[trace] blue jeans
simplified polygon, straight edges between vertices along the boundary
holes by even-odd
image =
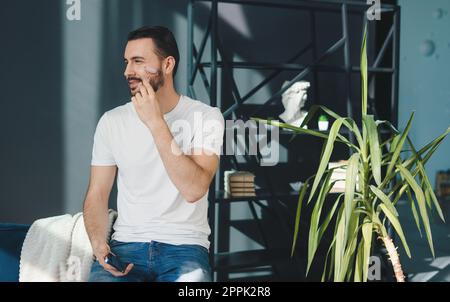
[[[159,282],[211,282],[211,271],[209,263],[208,250],[200,245],[174,245],[153,241],[149,243],[142,242],[134,242],[128,243],[111,240],[110,245],[111,251],[119,257],[124,263],[133,263],[134,267],[126,276],[116,277],[107,271],[100,265],[98,261],[95,261],[90,272],[89,282],[150,282],[154,281]]]

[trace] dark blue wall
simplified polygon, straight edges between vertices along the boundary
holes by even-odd
[[[64,166],[62,160],[62,123],[61,112],[62,106],[61,63],[61,24],[59,18],[59,1],[49,0],[38,1],[10,1],[3,3],[0,12],[0,88],[1,117],[0,122],[1,136],[0,159],[0,222],[29,222],[38,217],[44,217],[59,214],[62,210]]]

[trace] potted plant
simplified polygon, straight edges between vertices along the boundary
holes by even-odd
[[[367,281],[369,261],[374,240],[379,239],[385,246],[392,264],[396,280],[402,283],[405,279],[396,247],[387,230],[388,221],[400,239],[406,253],[410,258],[411,255],[396,208],[400,199],[407,197],[416,223],[420,233],[422,225],[434,258],[434,250],[428,210],[434,208],[443,221],[443,215],[424,167],[427,162],[450,131],[450,127],[441,135],[419,150],[414,145],[409,136],[414,113],[410,117],[404,130],[399,132],[389,121],[375,120],[373,115],[367,114],[367,91],[368,83],[366,40],[367,30],[365,30],[361,51],[362,109],[361,130],[353,119],[339,115],[323,106],[313,106],[300,127],[274,121],[252,118],[257,121],[292,130],[296,133],[316,136],[326,140],[317,172],[306,181],[299,194],[292,249],[293,254],[298,236],[300,217],[304,201],[313,207],[311,214],[308,243],[308,253],[307,274],[322,237],[330,225],[334,225],[333,236],[328,248],[322,280],[325,280],[326,273],[336,281]],[[334,168],[329,169],[328,165],[335,143],[345,144],[352,152],[346,165],[345,192],[337,195],[328,213],[322,213],[325,200],[334,184],[330,179]],[[302,128],[321,110],[334,120],[328,133],[311,130]],[[344,126],[356,138],[354,143],[342,135],[340,131]],[[388,139],[381,139],[380,130],[383,125],[392,130]]]

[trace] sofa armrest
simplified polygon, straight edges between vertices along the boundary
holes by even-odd
[[[29,225],[7,224],[0,224],[0,282],[19,282],[19,272],[20,258],[22,246],[26,235],[30,227]]]

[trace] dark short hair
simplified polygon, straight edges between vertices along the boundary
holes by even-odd
[[[137,40],[144,38],[151,38],[156,46],[156,54],[163,58],[170,56],[174,57],[175,61],[175,64],[173,72],[173,77],[175,77],[177,71],[179,60],[179,52],[178,48],[177,43],[172,32],[168,28],[161,26],[154,26],[152,27],[144,26],[129,33],[127,41]]]

